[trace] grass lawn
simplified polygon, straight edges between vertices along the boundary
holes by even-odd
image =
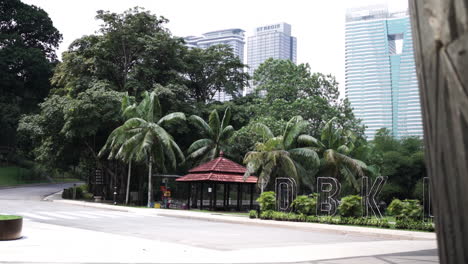
[[[0,215],[0,221],[5,220],[12,220],[22,218],[21,216],[9,215]]]
[[[51,182],[47,179],[35,179],[30,176],[32,176],[29,169],[22,168],[11,166],[7,167],[0,167],[0,186],[9,186],[25,184],[42,183],[48,183]],[[74,178],[55,177],[52,179],[56,182],[77,182],[81,180]]]
[[[15,167],[0,167],[0,186],[14,185],[26,183],[25,179],[24,181],[25,176],[29,175],[29,170],[23,168]]]

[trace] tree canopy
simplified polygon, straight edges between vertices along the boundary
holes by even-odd
[[[58,30],[54,27],[52,21],[44,10],[35,6],[25,4],[18,0],[0,1],[0,128],[0,145],[9,145],[15,142],[15,133],[20,115],[35,111],[39,102],[48,95],[50,88],[49,80],[52,74],[56,59],[55,49],[57,48],[62,37]]]

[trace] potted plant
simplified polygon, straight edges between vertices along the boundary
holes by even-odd
[[[9,215],[0,215],[0,240],[11,240],[20,238],[21,236],[23,222],[23,218],[21,216]]]

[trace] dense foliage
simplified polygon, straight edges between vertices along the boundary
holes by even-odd
[[[338,209],[340,216],[345,217],[361,217],[363,214],[362,198],[358,195],[348,195],[350,196],[343,197],[338,207]]]
[[[317,193],[308,196],[306,195],[301,195],[296,197],[296,199],[292,202],[291,206],[293,207],[294,211],[300,214],[309,215],[315,215],[316,213],[317,199]]]
[[[311,72],[308,64],[295,64],[287,60],[268,59],[254,73],[255,94],[239,97],[250,77],[242,71],[245,67],[227,45],[214,46],[207,49],[187,49],[182,38],[173,36],[166,26],[168,19],[140,8],[134,8],[121,13],[98,11],[96,18],[102,23],[97,33],[77,38],[62,55],[62,62],[57,61],[54,51],[62,37],[43,10],[13,0],[1,2],[0,77],[0,139],[17,145],[19,157],[36,163],[51,173],[72,173],[86,180],[98,168],[104,171],[108,185],[124,187],[133,170],[132,188],[141,192],[149,189],[149,179],[143,176],[153,168],[158,173],[184,174],[193,165],[217,157],[221,151],[238,163],[245,161],[250,173],[256,173],[266,184],[279,175],[297,178],[300,193],[309,193],[314,189],[316,176],[332,176],[342,180],[344,194],[356,193],[359,179],[364,175],[372,177],[382,175],[390,177],[381,197],[388,203],[394,198],[410,198],[419,197],[418,183],[425,174],[422,140],[417,138],[394,139],[389,130],[381,129],[370,143],[364,137],[364,128],[355,117],[348,101],[339,99],[338,84],[333,76]],[[312,198],[299,198],[296,209],[306,214],[312,210]],[[234,97],[230,102],[215,102],[215,94],[222,91]],[[112,153],[111,157],[97,154],[103,147]],[[133,159],[135,166],[125,169]],[[181,163],[187,156],[190,162]],[[273,189],[264,183],[266,190]],[[190,117],[188,122],[181,116]],[[183,122],[168,122],[177,119]],[[123,108],[122,99],[127,100]]]
[[[264,211],[275,210],[276,206],[276,197],[275,193],[271,191],[269,191],[261,193],[259,198],[257,198],[257,202],[259,203],[260,209],[262,211]]]
[[[18,0],[11,0],[7,1],[0,1],[0,125],[0,145],[14,146],[15,140],[15,134],[20,116],[37,110],[37,104],[48,95],[50,88],[49,80],[52,75],[54,66],[57,62],[55,51],[62,37],[45,11],[38,7],[25,4]]]

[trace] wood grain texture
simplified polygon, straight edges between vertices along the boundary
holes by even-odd
[[[468,263],[468,12],[466,0],[410,0],[410,7],[416,66],[420,89],[422,111],[424,127],[424,139],[426,147],[426,160],[429,176],[432,182],[433,203],[440,258],[441,263]]]

